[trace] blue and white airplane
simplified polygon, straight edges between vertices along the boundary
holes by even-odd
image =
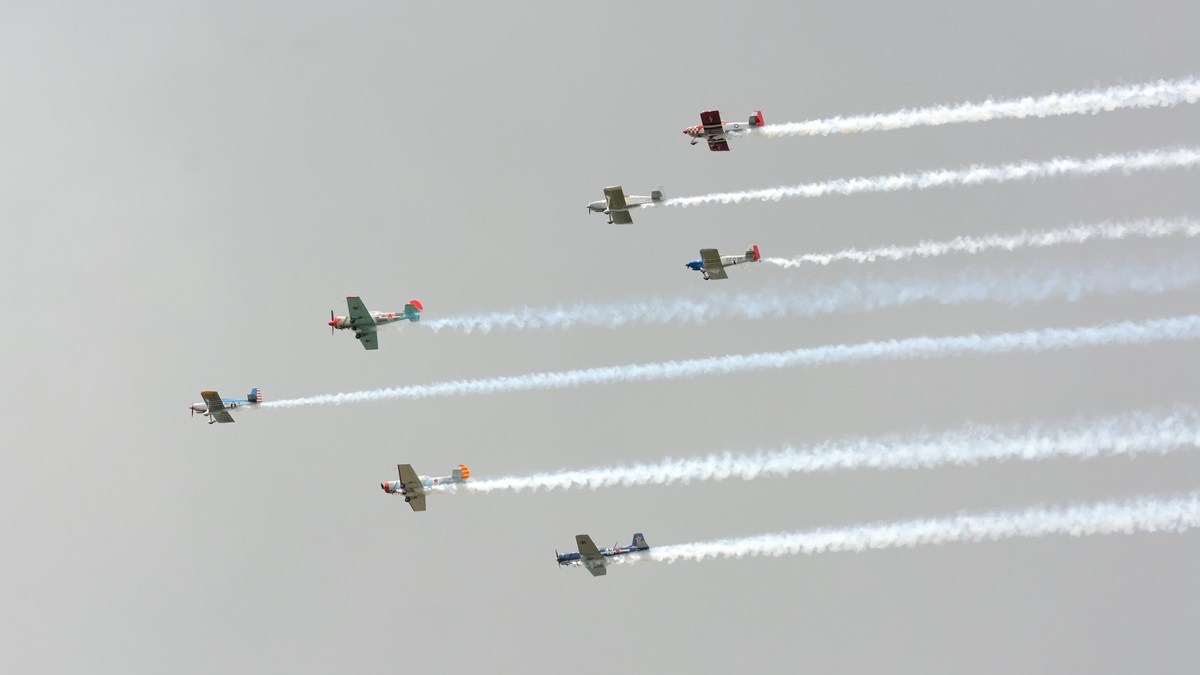
[[[728,278],[723,268],[749,262],[758,262],[761,258],[758,245],[751,245],[743,255],[721,256],[717,249],[700,249],[701,259],[685,263],[685,267],[702,273],[705,280],[714,279],[718,280]]]
[[[438,477],[418,476],[410,464],[397,465],[399,480],[383,482],[380,486],[386,494],[404,494],[405,502],[409,504],[413,511],[426,511],[425,498],[428,490],[437,486],[462,483],[470,477],[470,471],[465,465],[459,464],[449,477]]]
[[[199,413],[209,418],[209,424],[218,423],[231,423],[235,421],[228,411],[242,407],[255,406],[263,402],[263,396],[260,388],[253,388],[245,398],[223,398],[215,391],[201,391],[202,402],[189,405],[192,415]]]
[[[559,554],[556,550],[556,557],[558,564],[571,566],[582,565],[594,576],[601,576],[606,574],[607,558],[619,555],[642,553],[650,549],[641,532],[633,535],[632,543],[626,547],[615,546],[603,549],[598,549],[588,534],[581,534],[576,536],[578,553],[571,553]]]

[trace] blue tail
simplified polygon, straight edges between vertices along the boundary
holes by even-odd
[[[633,535],[631,546],[639,550],[644,550],[649,548],[649,546],[645,539],[643,534],[639,532]]]
[[[414,299],[405,305],[404,312],[405,318],[413,322],[418,322],[420,319],[420,314],[423,310],[423,306],[419,301]]]
[[[259,388],[255,387],[257,388],[252,388],[250,392],[247,397],[247,401],[251,403],[260,403],[263,401],[262,394]]]

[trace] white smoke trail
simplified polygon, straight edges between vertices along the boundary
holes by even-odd
[[[839,117],[765,126],[755,134],[770,137],[797,136],[818,136],[990,121],[1002,119],[1042,118],[1078,114],[1091,114],[1129,108],[1171,107],[1185,103],[1192,104],[1200,100],[1200,83],[1190,77],[1177,80],[1164,80],[1132,85],[1114,86],[1110,88],[1048,95],[1003,101],[986,100],[982,102],[904,110],[890,113]]]
[[[1200,491],[1173,498],[1144,498],[1055,508],[1037,507],[1022,511],[967,514],[938,519],[925,519],[821,529],[799,533],[782,533],[653,548],[643,554],[609,557],[609,563],[700,561],[728,558],[850,552],[954,543],[979,543],[1014,538],[1036,538],[1052,535],[1083,536],[1164,532],[1180,533],[1200,526]]]
[[[736,204],[752,200],[777,201],[787,198],[808,198],[832,195],[846,195],[928,189],[938,187],[967,186],[1068,176],[1083,177],[1119,171],[1127,173],[1138,171],[1193,167],[1200,162],[1200,148],[1160,149],[1128,154],[1111,154],[1084,160],[1073,158],[1058,158],[1043,162],[1025,162],[992,166],[978,165],[956,170],[941,169],[912,174],[901,174],[833,180],[789,187],[772,188],[669,199],[659,203],[667,206],[688,207],[709,204]]]
[[[329,394],[263,403],[263,408],[288,408],[388,400],[414,400],[440,397],[495,394],[522,391],[570,389],[586,385],[640,382],[732,374],[793,367],[813,367],[889,359],[924,359],[968,355],[990,355],[1012,353],[1030,353],[1104,345],[1142,345],[1169,340],[1190,340],[1200,338],[1200,314],[1138,322],[1125,322],[1066,329],[1045,329],[987,335],[970,335],[943,337],[921,337],[846,345],[832,345],[787,351],[713,357],[700,359],[602,367],[556,372],[544,372],[484,379],[453,381],[347,393]]]
[[[909,439],[895,437],[824,443],[815,447],[746,453],[727,452],[692,458],[669,458],[662,461],[484,479],[438,488],[447,492],[489,492],[504,490],[600,489],[604,487],[661,486],[698,481],[751,480],[795,474],[870,469],[918,469],[949,465],[974,465],[982,462],[1011,460],[1090,459],[1105,456],[1165,453],[1200,447],[1200,410],[1179,407],[1166,413],[1143,411],[1105,418],[1080,420],[1055,428],[1034,427],[1022,429],[974,425],[939,435],[925,434]]]
[[[1144,264],[1136,262],[1096,263],[1072,270],[1038,266],[1032,269],[997,271],[976,267],[953,274],[930,278],[847,280],[832,284],[804,284],[797,287],[761,288],[735,294],[718,291],[691,298],[640,298],[611,303],[533,308],[471,316],[449,317],[423,323],[436,331],[444,329],[487,332],[503,329],[566,329],[578,326],[593,326],[613,329],[629,325],[694,324],[723,320],[755,320],[770,317],[810,317],[833,314],[874,311],[928,302],[946,306],[977,302],[997,302],[1012,306],[1055,299],[1075,300],[1087,294],[1160,293],[1200,285],[1200,262],[1193,253],[1162,264]]]
[[[1034,231],[1026,230],[1013,234],[996,234],[981,236],[961,236],[945,241],[923,241],[915,245],[903,246],[885,246],[869,249],[850,248],[839,252],[806,254],[792,258],[763,258],[762,262],[773,264],[786,268],[793,268],[808,264],[826,265],[835,262],[869,263],[879,261],[903,261],[915,258],[930,258],[959,253],[974,254],[997,250],[1011,252],[1018,249],[1051,247],[1066,244],[1080,244],[1092,241],[1117,241],[1133,238],[1154,239],[1174,236],[1195,237],[1200,235],[1200,222],[1184,218],[1167,219],[1159,218],[1148,218],[1130,222],[1107,222],[1096,224],[1081,224],[1053,230]]]

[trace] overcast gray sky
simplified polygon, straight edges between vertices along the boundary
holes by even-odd
[[[1197,403],[1196,345],[1186,342],[1003,356],[883,362],[565,390],[244,412],[234,425],[206,425],[185,411],[204,388],[235,397],[258,385],[269,400],[452,380],[914,337],[1061,327],[1193,313],[1196,287],[1018,303],[919,303],[879,311],[602,328],[436,333],[422,325],[385,330],[375,353],[323,325],[352,293],[385,312],[417,297],[428,319],[563,304],[784,293],[848,282],[1057,272],[1195,263],[1200,250],[1193,239],[1123,241],[922,261],[785,270],[761,264],[707,284],[681,265],[712,245],[732,254],[751,242],[773,257],[1112,220],[1200,215],[1195,170],[636,212],[634,226],[616,227],[583,210],[609,184],[684,196],[898,172],[1200,145],[1197,105],[814,138],[736,139],[729,154],[689,146],[679,131],[712,107],[734,121],[760,108],[769,123],[1086,89],[1197,74],[1197,5],[1177,2],[1019,2],[984,3],[336,3],[7,3],[0,11],[0,223],[0,278],[11,292],[0,398],[6,451],[0,454],[0,648],[7,673],[344,672],[398,668],[593,672],[624,665],[664,671],[1194,672],[1198,659],[1198,533],[1022,540],[868,552],[619,567],[600,579],[552,562],[583,531],[604,546],[643,531],[652,546],[869,522],[1195,490],[1197,453],[916,470],[862,471],[657,487],[434,496],[420,515],[378,489],[401,461],[436,476],[463,462],[479,477],[960,428],[966,422],[1022,425]]]

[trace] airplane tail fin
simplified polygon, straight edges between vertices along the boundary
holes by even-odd
[[[753,127],[761,127],[765,125],[763,115],[761,110],[757,110],[754,114],[750,116],[748,124]]]
[[[651,197],[654,202],[659,202],[663,201],[664,197],[662,186],[656,186],[654,190],[651,193]]]
[[[746,257],[753,261],[757,262],[761,259],[761,255],[759,249],[757,245],[752,245],[746,252]]]
[[[419,301],[414,299],[405,305],[404,311],[405,317],[411,321],[416,322],[420,321],[420,314],[423,310],[423,306]]]
[[[645,536],[641,533],[634,534],[631,546],[639,550],[644,550],[649,549],[649,546],[644,537]]]
[[[469,469],[465,465],[459,464],[452,472],[452,478],[460,482],[467,480],[470,475]]]
[[[252,388],[247,397],[247,401],[251,403],[263,403],[263,397],[262,392],[258,387]]]

